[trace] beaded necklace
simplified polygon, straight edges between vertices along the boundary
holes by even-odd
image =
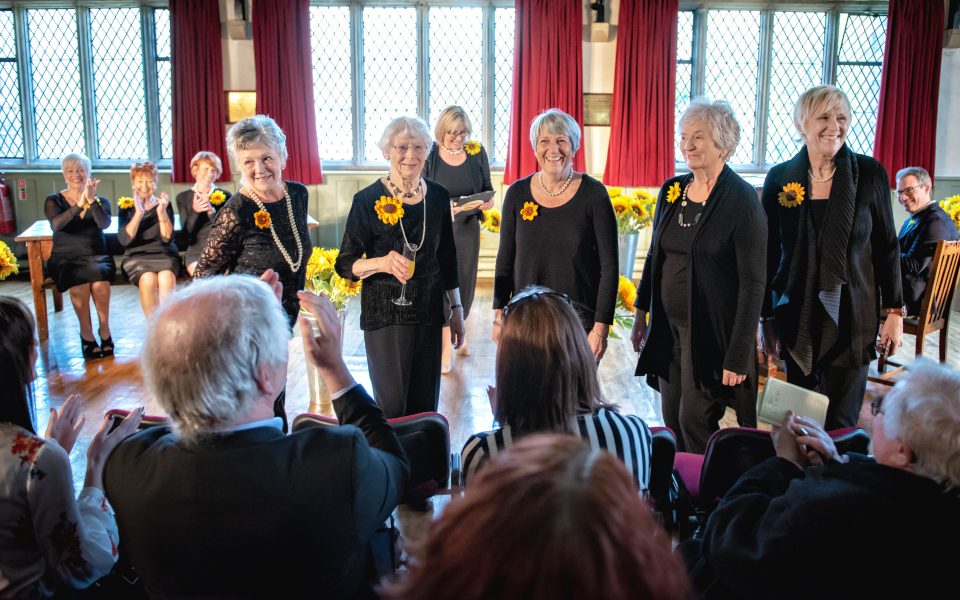
[[[401,217],[400,221],[400,226],[405,246],[413,252],[417,251],[424,246],[427,225],[426,200],[426,195],[423,193],[423,223],[421,239],[419,245],[413,245],[409,243]],[[420,179],[414,192],[404,192],[397,186],[393,183],[388,173],[386,180],[392,189],[394,197],[402,202],[402,199],[398,196],[402,194],[404,198],[411,198],[420,193],[422,190],[423,181]]]
[[[294,262],[280,240],[275,229],[272,218],[270,221],[270,230],[274,243],[289,266],[294,273],[298,272],[300,268],[303,256],[303,249],[292,207],[292,202],[288,193],[287,186],[283,185],[282,187],[292,231],[297,249],[297,260]],[[247,186],[248,196],[256,203],[260,210],[267,212],[264,204],[251,186]]]
[[[684,219],[684,212],[687,205],[687,193],[690,183],[689,183],[684,187],[682,195],[680,210],[678,214],[678,224],[683,228],[688,228],[697,224],[704,210],[703,204],[697,213],[693,221],[687,224]]]

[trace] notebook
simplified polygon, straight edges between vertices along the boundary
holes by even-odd
[[[787,410],[792,410],[795,414],[813,419],[823,426],[825,421],[829,400],[827,396],[775,378],[767,378],[763,392],[758,401],[757,417],[759,421],[773,425],[780,425],[783,421]]]

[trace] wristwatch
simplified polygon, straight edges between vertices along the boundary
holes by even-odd
[[[906,309],[905,305],[900,307],[893,307],[884,309],[884,313],[887,315],[896,315],[902,317],[906,317]]]

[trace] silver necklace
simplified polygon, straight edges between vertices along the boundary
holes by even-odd
[[[451,150],[442,145],[439,145],[441,149],[448,154],[453,155],[458,155],[463,153],[464,152],[464,148],[462,147],[458,150]]]
[[[274,243],[289,266],[294,273],[298,272],[300,268],[303,256],[303,249],[292,207],[292,202],[288,193],[287,186],[283,184],[282,188],[287,207],[290,224],[292,229],[297,250],[297,259],[294,263],[289,254],[282,244],[278,236],[272,219],[269,226]],[[268,212],[264,204],[251,186],[247,187],[248,194],[262,211]]]
[[[572,181],[574,172],[572,167],[567,177],[565,182],[557,192],[552,192],[548,190],[543,181],[543,171],[540,171],[538,175],[538,182],[543,192],[549,196],[554,197],[560,197],[566,190]]]
[[[697,213],[693,221],[689,223],[685,222],[684,217],[684,210],[688,203],[687,200],[687,190],[690,184],[688,183],[683,190],[681,201],[680,210],[678,216],[678,223],[681,228],[688,228],[697,224],[703,212],[703,206]]]
[[[423,247],[425,240],[425,235],[427,226],[426,199],[425,193],[422,200],[423,210],[423,217],[421,241],[418,245],[413,245],[409,243],[403,223],[403,218],[399,219],[401,231],[405,245],[411,252],[416,252]],[[388,174],[387,179],[394,189],[394,198],[402,203],[402,199],[396,196],[402,191],[392,183]],[[418,182],[417,193],[419,193],[422,187],[422,179]],[[408,195],[404,194],[404,197],[413,197],[413,192]]]
[[[829,176],[824,179],[820,179],[815,176],[812,170],[812,168],[808,170],[809,175],[815,182],[820,183],[826,183],[832,180],[836,172],[836,166],[833,170]]]

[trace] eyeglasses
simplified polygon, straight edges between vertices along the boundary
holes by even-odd
[[[448,131],[446,134],[453,138],[456,138],[469,136],[470,132],[467,130],[463,130],[459,131]]]
[[[916,185],[907,187],[896,191],[897,197],[899,198],[905,195],[912,198],[915,194],[915,189],[922,186],[924,184],[918,184]]]
[[[871,402],[871,414],[875,417],[880,414],[884,414],[882,408],[883,402],[885,398],[885,395],[880,395]]]
[[[422,145],[409,146],[405,145],[399,146],[392,146],[392,149],[402,156],[405,156],[412,150],[415,156],[421,156],[426,154],[426,147]]]

